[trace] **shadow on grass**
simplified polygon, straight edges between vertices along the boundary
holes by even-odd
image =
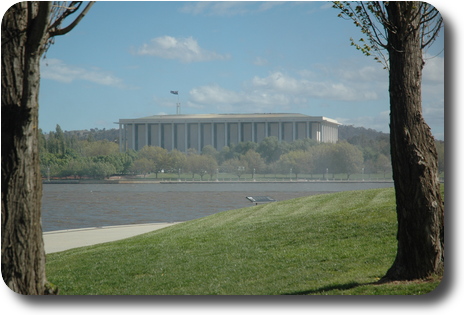
[[[286,293],[283,295],[304,295],[319,294],[335,290],[341,290],[339,291],[348,290],[359,286],[370,285],[375,283],[366,283],[351,282],[344,284],[340,284],[327,286],[312,290],[300,291],[290,293]]]

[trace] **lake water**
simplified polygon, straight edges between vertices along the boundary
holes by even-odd
[[[392,187],[394,183],[374,182],[330,182],[293,182],[271,183],[245,182],[237,183],[200,183],[128,184],[51,184],[43,185],[42,211],[42,219],[43,231],[48,231],[105,226],[165,222],[175,222],[191,220],[227,210],[253,206],[245,197],[250,196],[268,196],[278,201],[317,194],[332,192]]]

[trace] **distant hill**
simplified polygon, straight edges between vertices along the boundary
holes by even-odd
[[[113,129],[104,129],[106,128],[100,129],[97,128],[93,129],[93,128],[89,130],[80,130],[64,131],[64,134],[72,137],[73,136],[77,137],[77,139],[82,140],[86,140],[90,139],[94,141],[105,140],[112,142],[119,142],[119,129],[111,128]]]
[[[380,140],[384,140],[389,141],[389,134],[377,131],[373,129],[361,127],[356,127],[349,125],[340,125],[339,128],[339,140],[345,140],[351,143],[356,142],[363,142],[371,140],[377,141]]]

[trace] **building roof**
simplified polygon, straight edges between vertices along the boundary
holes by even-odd
[[[120,119],[119,123],[142,123],[159,120],[166,121],[180,121],[197,120],[201,121],[218,120],[216,121],[226,120],[251,121],[256,119],[283,120],[298,120],[321,121],[326,121],[331,123],[341,125],[336,120],[320,116],[312,116],[296,113],[247,113],[243,114],[189,114],[167,115],[156,115],[133,119]]]
[[[181,114],[177,115],[156,115],[152,116],[144,117],[144,119],[202,119],[230,119],[253,118],[295,118],[310,117],[302,114],[280,113],[247,113],[245,114],[193,114],[185,115]]]

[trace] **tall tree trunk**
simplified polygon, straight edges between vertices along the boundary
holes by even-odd
[[[389,31],[389,41],[390,73],[389,84],[391,115],[390,119],[392,164],[395,187],[398,225],[398,246],[396,259],[384,278],[390,280],[405,280],[426,278],[433,274],[439,274],[443,271],[444,261],[444,206],[441,198],[438,171],[437,153],[430,129],[423,119],[421,104],[421,84],[423,63],[419,29],[419,20],[420,16],[417,3],[397,1],[386,4],[389,20],[397,28]]]
[[[38,143],[38,99],[40,72],[39,66],[48,23],[48,17],[50,10],[50,2],[19,2],[11,7],[5,14],[2,21],[1,35],[2,41],[1,76],[2,140],[2,172],[1,247],[1,270],[4,281],[13,291],[23,294],[46,294],[45,258],[41,222],[41,205],[42,187],[39,166]]]

